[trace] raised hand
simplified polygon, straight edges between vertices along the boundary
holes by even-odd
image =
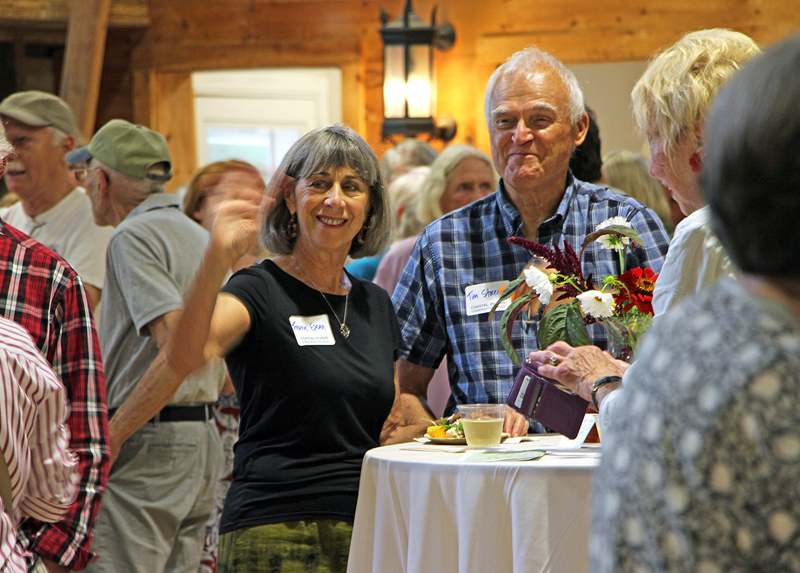
[[[261,213],[267,213],[275,199],[265,194],[265,183],[256,169],[248,167],[238,167],[221,176],[218,184],[225,192],[225,199],[219,204],[211,233],[211,248],[216,256],[221,257],[231,265],[245,254],[253,250],[261,227]]]

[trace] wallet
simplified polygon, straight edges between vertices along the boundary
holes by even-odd
[[[575,394],[564,391],[552,380],[539,375],[537,366],[532,363],[523,363],[518,372],[512,389],[508,396],[506,403],[520,413],[537,421],[552,430],[573,439],[577,436],[590,402]]]

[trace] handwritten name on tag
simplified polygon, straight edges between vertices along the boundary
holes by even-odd
[[[328,317],[327,315],[317,315],[315,316],[289,316],[290,324],[299,346],[328,345],[334,345],[335,341]]]
[[[496,282],[474,285],[466,287],[465,292],[466,307],[468,316],[472,316],[489,312],[500,297],[502,290],[507,286],[509,281],[496,281]],[[503,311],[508,307],[511,301],[508,299],[498,306],[498,311]]]

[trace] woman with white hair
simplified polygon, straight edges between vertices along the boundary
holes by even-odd
[[[701,180],[714,231],[742,272],[740,281],[725,279],[675,308],[656,326],[643,344],[637,365],[642,364],[619,403],[628,415],[618,418],[603,438],[603,458],[595,473],[589,570],[598,573],[633,571],[669,572],[787,572],[800,570],[800,489],[796,486],[800,468],[800,393],[800,266],[796,247],[800,241],[800,85],[795,74],[800,67],[800,36],[794,35],[747,64],[722,89],[709,114],[704,137],[707,147]]]

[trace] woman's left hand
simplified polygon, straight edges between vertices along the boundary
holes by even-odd
[[[564,342],[556,342],[546,349],[530,353],[528,358],[532,361],[537,363],[539,375],[553,379],[566,386],[586,400],[591,402],[591,392],[594,382],[603,376],[622,376],[625,369],[611,355],[595,346],[585,346],[574,348]]]
[[[237,168],[221,177],[219,185],[225,190],[225,200],[219,205],[212,230],[211,244],[217,254],[223,257],[229,262],[229,266],[254,248],[260,228],[260,213],[268,211],[265,201],[274,201],[274,198],[265,198],[265,186],[263,180],[257,170],[243,167]]]

